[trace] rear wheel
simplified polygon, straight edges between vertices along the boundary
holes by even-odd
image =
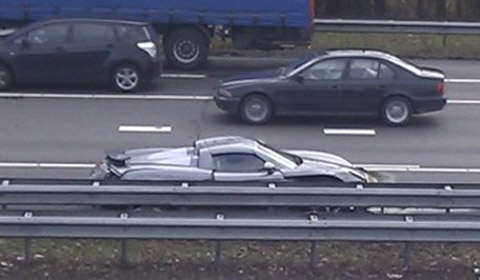
[[[398,126],[405,125],[410,120],[412,113],[412,107],[410,103],[406,98],[400,97],[394,97],[386,100],[383,105],[381,111],[381,115],[384,122],[389,125],[394,126]]]
[[[0,64],[0,91],[4,91],[9,89],[12,86],[13,78],[11,70],[6,66],[2,64]]]
[[[263,124],[270,120],[273,114],[273,107],[269,99],[262,95],[258,94],[254,94],[247,97],[243,101],[240,108],[240,114],[243,120],[248,123],[253,124]]]
[[[133,65],[129,64],[124,64],[115,68],[115,69],[112,75],[112,82],[113,86],[117,91],[124,92],[132,92],[136,90],[140,87],[141,78],[141,74],[137,67]]]

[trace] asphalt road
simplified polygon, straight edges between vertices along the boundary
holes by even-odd
[[[206,69],[196,72],[190,77],[171,72],[139,94],[132,96],[111,93],[106,89],[93,88],[25,87],[6,94],[1,94],[0,111],[0,177],[83,177],[88,175],[89,165],[101,159],[105,149],[153,146],[174,146],[189,145],[197,138],[220,135],[241,135],[260,138],[277,147],[286,148],[323,150],[341,155],[355,163],[379,171],[389,180],[414,182],[480,182],[480,169],[479,152],[480,134],[478,122],[480,118],[480,82],[479,61],[414,61],[420,64],[443,68],[450,82],[446,86],[446,93],[451,102],[442,112],[414,118],[410,126],[397,128],[387,127],[375,118],[280,118],[265,126],[249,126],[219,111],[209,99],[218,78],[238,72],[278,66],[288,61],[283,59],[214,58]],[[366,129],[372,135],[366,136],[344,135],[327,135],[325,129]],[[164,131],[159,133],[131,132],[119,132],[120,126],[154,126]],[[37,163],[58,165],[38,168]],[[73,166],[67,164],[83,164]]]

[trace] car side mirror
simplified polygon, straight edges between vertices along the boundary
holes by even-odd
[[[305,79],[305,77],[303,73],[299,73],[299,74],[294,76],[294,79],[299,83],[303,83]]]
[[[30,40],[25,37],[24,37],[19,40],[19,44],[21,47],[22,48],[27,49],[31,47],[31,43]]]
[[[276,167],[273,163],[269,162],[265,162],[264,167],[263,165],[263,170],[267,172],[268,174],[272,174],[276,171]]]

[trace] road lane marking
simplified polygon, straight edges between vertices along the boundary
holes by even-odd
[[[447,100],[447,104],[454,105],[480,105],[480,100]]]
[[[173,129],[171,126],[154,126],[134,125],[123,125],[119,126],[118,131],[124,133],[171,133]]]
[[[208,101],[213,100],[213,96],[195,95],[134,95],[112,94],[66,94],[44,93],[0,93],[0,98],[39,98],[62,99],[106,99],[129,100],[156,100],[179,101]]]
[[[170,78],[189,79],[203,79],[207,78],[207,75],[201,74],[183,74],[167,73],[163,73],[165,74],[161,74],[161,78]]]
[[[445,79],[445,82],[450,83],[480,83],[480,79]]]
[[[93,163],[58,163],[52,162],[48,163],[32,162],[0,162],[0,168],[40,168],[44,169],[48,168],[57,169],[69,169],[67,168],[76,169],[89,169],[93,168],[97,165]]]
[[[355,136],[374,136],[376,135],[376,131],[372,129],[338,129],[332,128],[334,129],[323,129],[324,134],[327,135],[336,135]]]

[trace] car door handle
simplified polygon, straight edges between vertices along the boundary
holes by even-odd
[[[56,50],[58,52],[65,52],[65,49],[62,47],[57,47]]]
[[[340,85],[334,85],[333,84],[332,89],[340,89],[343,87]]]
[[[110,43],[105,46],[109,49],[113,49],[114,48],[114,44]]]

